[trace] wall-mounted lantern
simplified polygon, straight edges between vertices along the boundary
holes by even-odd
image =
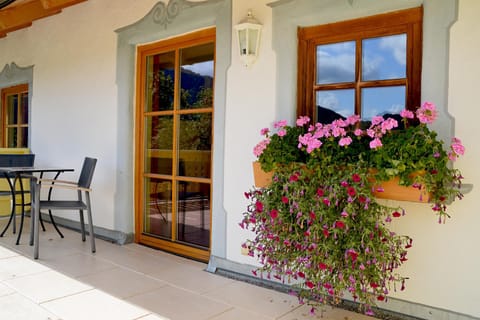
[[[254,18],[251,10],[249,10],[246,18],[240,23],[234,26],[236,33],[238,42],[240,58],[243,65],[248,68],[255,62],[258,56],[261,35],[262,25]]]

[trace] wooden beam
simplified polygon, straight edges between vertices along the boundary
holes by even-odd
[[[39,19],[60,13],[62,9],[88,0],[32,0],[34,1],[24,2],[15,6],[9,7],[0,11],[0,35],[31,26],[32,22]]]
[[[40,0],[40,3],[41,1],[43,7],[47,10],[52,9],[62,9],[85,1],[87,0]]]

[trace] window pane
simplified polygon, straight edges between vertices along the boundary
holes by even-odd
[[[316,95],[317,117],[316,121],[322,123],[329,123],[336,119],[345,118],[355,113],[354,105],[355,97],[355,93],[354,89],[345,89],[343,90],[332,90],[318,91]]]
[[[388,36],[362,40],[362,80],[366,81],[405,78],[406,76],[406,34],[402,34],[398,35]]]
[[[317,46],[316,52],[317,58],[317,84],[326,84],[347,82],[351,82],[355,81],[355,41],[344,42]]]
[[[199,246],[208,248],[210,241],[210,184],[179,181],[178,184],[178,193],[177,210],[178,214],[177,225],[177,240],[183,242]]]
[[[184,49],[181,50],[181,96],[180,100],[182,109],[201,108],[212,107],[213,91],[214,56],[214,43],[210,43]]]
[[[11,128],[7,128],[7,145],[6,147],[12,148],[16,148],[17,146],[17,133],[18,131],[16,127],[9,127]]]
[[[180,119],[179,148],[179,157],[180,161],[179,166],[179,175],[182,176],[197,177],[210,178],[211,164],[211,155],[212,133],[211,127],[212,123],[212,117],[211,113],[200,113],[196,114],[181,115]]]
[[[362,119],[367,121],[371,120],[373,116],[379,115],[389,117],[396,115],[398,118],[400,113],[405,107],[405,101],[406,95],[405,90],[405,86],[396,86],[392,87],[388,87],[368,88],[362,89]]]
[[[145,131],[146,129],[146,134],[145,138],[147,147],[145,157],[145,172],[150,173],[159,174],[172,175],[172,157],[173,153],[172,149],[173,143],[173,116],[161,116],[159,117],[147,117]]]
[[[24,124],[28,124],[28,93],[22,93],[21,96],[21,110],[22,116],[21,123]]]
[[[22,127],[19,129],[21,132],[21,140],[18,146],[16,147],[23,148],[29,147],[28,146],[28,127]]]
[[[175,75],[174,71],[175,61],[175,52],[168,52],[147,57],[146,65],[146,92],[145,96],[146,102],[145,107],[146,111],[157,111],[172,110],[174,101],[174,91]]]
[[[172,182],[168,180],[158,179],[151,179],[147,178],[145,181],[145,202],[144,223],[143,232],[149,234],[169,239],[171,238],[172,214]]]
[[[12,124],[17,124],[18,122],[18,117],[17,119],[18,111],[18,95],[16,94],[14,95],[9,95],[7,98],[7,124],[11,125]]]

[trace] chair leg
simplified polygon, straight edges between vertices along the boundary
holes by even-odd
[[[81,232],[82,240],[83,241],[85,242],[86,240],[85,230],[85,226],[83,210],[80,209],[79,211],[80,221]],[[82,194],[80,190],[78,192],[78,200],[81,201],[82,201]]]
[[[79,210],[80,220],[81,233],[82,241],[85,242],[86,240],[85,223],[84,219],[84,215],[83,210]]]
[[[92,253],[95,253],[96,252],[95,241],[95,237],[94,232],[92,215],[91,208],[90,196],[89,192],[86,192],[87,213],[89,228],[89,232],[91,243],[91,247]]]

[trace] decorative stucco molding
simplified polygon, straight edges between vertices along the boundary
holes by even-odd
[[[0,88],[2,83],[6,82],[10,82],[16,78],[20,75],[24,74],[29,73],[32,67],[21,67],[17,66],[14,62],[9,63],[11,64],[6,64],[0,73]]]
[[[224,0],[210,0],[199,2],[194,2],[186,0],[170,0],[167,5],[162,2],[157,3],[153,9],[152,14],[153,21],[158,24],[162,25],[166,28],[168,24],[172,23],[174,20],[184,9],[206,4],[206,3],[211,4],[221,2]]]

